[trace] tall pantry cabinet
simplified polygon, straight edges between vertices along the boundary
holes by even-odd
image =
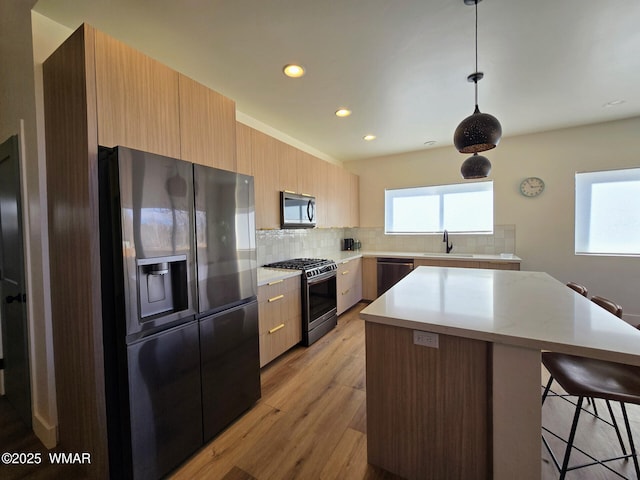
[[[215,92],[87,25],[82,25],[43,64],[46,141],[52,315],[60,446],[64,451],[91,452],[91,463],[83,474],[92,478],[108,478],[108,455],[103,353],[97,160],[98,145],[111,146],[120,145],[229,170],[236,170],[235,103]]]

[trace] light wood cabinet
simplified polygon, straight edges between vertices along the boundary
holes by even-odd
[[[258,288],[260,365],[262,367],[295,345],[301,342],[302,338],[301,319],[301,279],[298,275],[287,279],[273,282]]]
[[[480,261],[478,268],[490,269],[509,270],[520,270],[520,263],[516,263],[512,262],[508,263],[502,262]]]
[[[298,166],[297,171],[299,193],[311,195],[317,198],[320,196],[318,190],[322,182],[326,182],[326,178],[321,180],[317,175],[319,162],[327,163],[321,160],[316,158],[309,154],[300,150],[296,149],[295,155]]]
[[[335,227],[339,228],[359,226],[359,177],[338,166],[326,162],[250,127],[236,123],[237,167],[241,173],[248,173],[248,158],[251,158],[250,174],[255,177],[256,227],[260,229],[280,229],[280,191],[286,191],[310,195],[316,197],[316,226],[324,228]]]
[[[510,270],[520,270],[520,264],[516,262],[503,262],[481,261],[473,261],[450,259],[444,259],[414,258],[414,267],[423,266],[459,267],[460,268],[480,268],[487,269]]]
[[[355,227],[359,226],[359,176],[349,172],[347,172],[349,183],[349,205],[350,209],[349,214],[349,222],[346,226]]]
[[[357,303],[362,299],[362,258],[357,258],[342,262],[337,265],[337,314],[340,315]]]
[[[283,142],[276,140],[276,158],[274,159],[278,165],[278,191],[286,191],[294,193],[300,193],[298,177],[298,162],[297,149]]]
[[[439,334],[439,348],[430,348],[415,344],[412,329],[378,324],[367,321],[365,325],[366,332],[367,440],[367,457],[369,463],[408,479],[432,479],[443,478],[486,479],[491,478],[492,450],[487,441],[491,436],[491,392],[491,345],[482,341]]]
[[[328,162],[319,159],[307,154],[309,158],[309,163],[308,167],[312,179],[310,186],[302,188],[304,193],[312,192],[310,193],[316,197],[316,219],[318,227],[329,227],[329,215],[331,200],[329,195],[328,178],[328,173],[330,165]]]
[[[327,222],[326,226],[331,227],[338,227],[343,225],[344,210],[349,211],[348,199],[345,195],[344,186],[342,180],[342,169],[335,165],[327,164]]]
[[[238,173],[249,175],[253,175],[252,160],[252,128],[239,122],[236,122],[236,168]]]
[[[98,131],[97,140],[100,145],[111,147],[119,145],[176,158],[180,158],[180,126],[178,84],[178,73],[156,61],[101,32],[91,29],[95,37],[95,85],[86,85],[91,89],[95,87]]]
[[[187,161],[231,171],[236,171],[236,135],[235,102],[197,82],[183,75],[179,75],[180,123],[181,158]]]
[[[362,260],[362,267],[363,299],[371,301],[375,300],[377,297],[377,257],[364,257]]]
[[[280,213],[279,167],[276,157],[278,149],[278,141],[272,137],[252,128],[252,162],[255,190],[256,224],[257,229],[280,229]]]

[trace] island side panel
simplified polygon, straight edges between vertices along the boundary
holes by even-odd
[[[493,467],[495,480],[510,480],[516,478],[520,480],[537,480],[541,478],[541,469],[540,452],[542,447],[541,434],[541,350],[498,344],[494,344],[492,364],[493,368],[493,427],[494,437],[493,442],[494,454]]]
[[[413,344],[413,330],[374,323],[366,321],[367,444],[369,463],[408,479],[445,478],[485,479],[492,478],[492,451],[491,431],[492,421],[490,343],[440,334],[438,349]]]

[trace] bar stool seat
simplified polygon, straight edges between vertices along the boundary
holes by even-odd
[[[569,395],[587,397],[591,396],[602,399],[627,403],[640,404],[640,367],[559,353],[553,352],[543,352],[543,363],[555,379]]]
[[[560,479],[564,479],[568,471],[599,464],[619,475],[605,463],[609,461],[632,458],[634,463],[636,478],[640,478],[640,469],[625,404],[628,403],[640,405],[640,367],[555,352],[542,352],[542,363],[551,375],[542,398],[543,405],[554,380],[563,388],[568,395],[577,397],[576,406],[562,466],[559,465],[544,436],[542,440],[561,472]],[[612,420],[610,424],[615,430],[624,455],[606,459],[598,459],[581,450],[592,462],[569,467],[569,462],[580,414],[583,410],[582,405],[585,398],[592,400],[598,398],[605,400]],[[617,401],[620,405],[629,441],[630,453],[627,454],[610,402]],[[591,300],[617,317],[622,318],[622,308],[614,302],[603,297],[593,296]],[[596,418],[606,421],[595,413]]]

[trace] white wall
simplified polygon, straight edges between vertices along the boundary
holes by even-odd
[[[625,313],[625,319],[634,324],[640,323],[640,257],[587,257],[574,255],[574,176],[576,172],[635,167],[640,167],[640,158],[636,149],[640,122],[640,116],[631,119],[503,139],[496,149],[484,153],[492,163],[493,167],[490,177],[494,180],[495,202],[495,224],[516,224],[516,254],[523,258],[522,269],[544,271],[563,282],[572,280],[586,285],[590,293],[607,297],[621,304]],[[452,146],[425,150],[407,154],[346,162],[344,167],[360,176],[360,219],[362,227],[381,227],[384,221],[384,188],[418,185],[455,183],[463,181],[458,170],[467,156],[460,154]],[[519,182],[527,176],[538,176],[546,182],[546,189],[540,197],[526,198],[518,193]]]

